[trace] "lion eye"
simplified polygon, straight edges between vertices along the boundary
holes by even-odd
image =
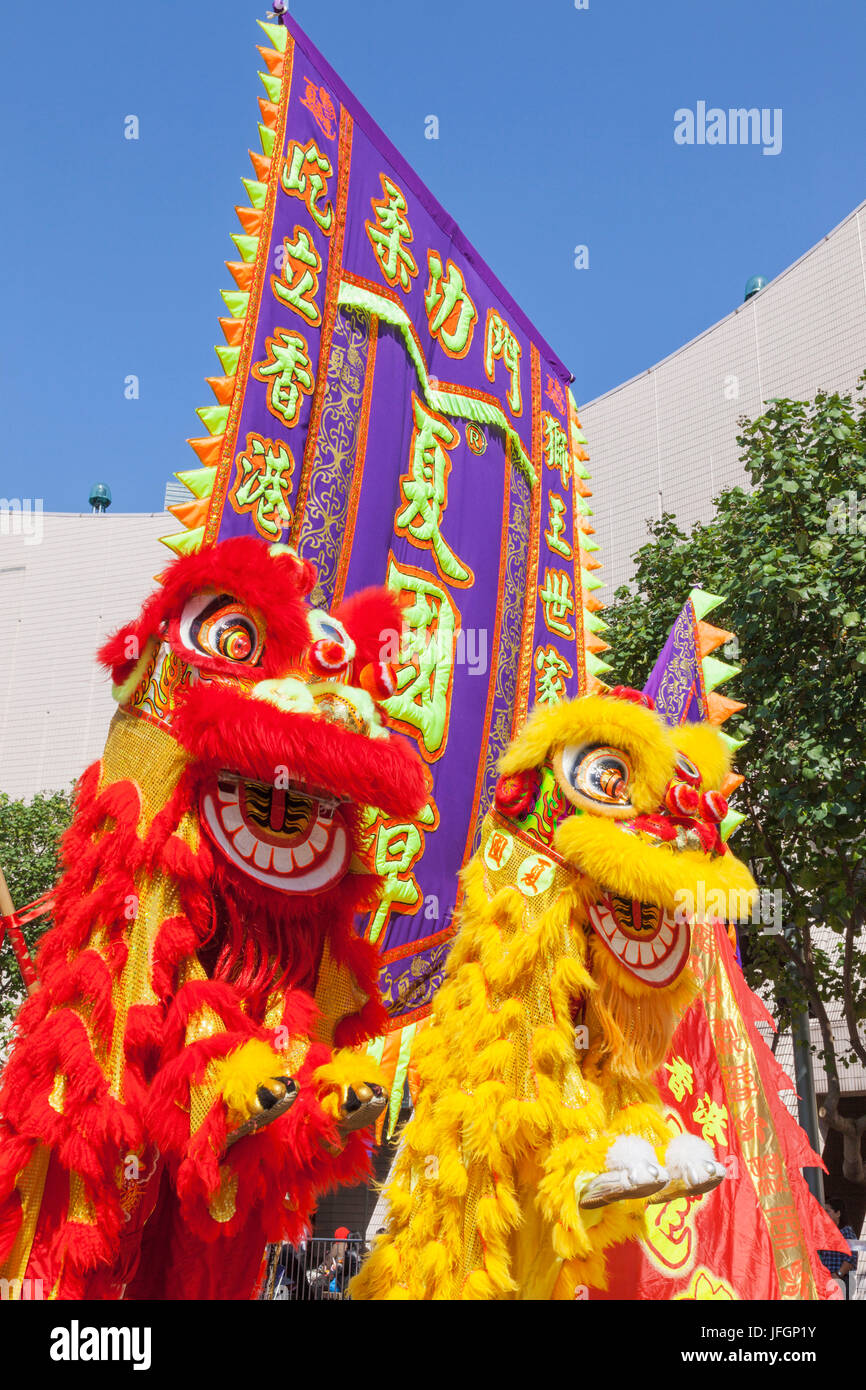
[[[262,652],[263,638],[257,621],[237,600],[228,595],[203,594],[196,596],[186,604],[180,625],[180,636],[183,643],[189,650],[208,656],[250,666],[256,665]]]
[[[566,785],[564,790],[576,804],[588,804],[596,809],[631,810],[629,785],[633,774],[629,759],[621,750],[605,745],[583,745],[563,748],[560,757],[561,774]]]

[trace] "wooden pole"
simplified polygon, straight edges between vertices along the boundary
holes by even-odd
[[[4,917],[11,916],[14,912],[14,907],[2,869],[2,865],[0,865],[0,917]]]
[[[6,924],[22,977],[29,994],[33,994],[38,988],[38,984],[22,933],[14,918],[15,908],[0,864],[0,918],[10,919]],[[0,931],[0,941],[2,941],[2,931]]]

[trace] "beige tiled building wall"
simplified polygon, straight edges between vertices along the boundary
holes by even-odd
[[[0,791],[28,799],[34,792],[67,788],[101,752],[114,708],[109,677],[96,662],[96,652],[108,635],[136,616],[143,600],[154,586],[153,578],[172,556],[157,540],[174,529],[173,519],[164,514],[46,514],[29,518],[30,536],[14,514],[0,519]],[[42,535],[32,529],[38,521]]]
[[[658,518],[662,510],[674,513],[683,529],[713,517],[713,500],[723,488],[748,483],[736,442],[738,417],[758,415],[771,397],[809,398],[820,388],[850,391],[866,368],[866,206],[864,202],[820,242],[755,296],[697,338],[639,376],[582,406],[579,411],[591,458],[594,518],[607,587],[600,596],[609,602],[615,589],[631,577],[633,553],[647,540],[646,520]]]

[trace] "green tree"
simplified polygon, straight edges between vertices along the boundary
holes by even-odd
[[[826,1110],[831,1125],[843,1134],[845,1176],[866,1183],[861,1147],[866,1119],[840,1115],[839,1074],[856,1056],[866,1066],[863,1022],[866,1017],[866,487],[866,401],[820,392],[812,402],[777,400],[755,421],[741,421],[741,455],[753,487],[722,493],[713,521],[683,533],[669,514],[649,526],[653,540],[638,551],[634,590],[620,588],[608,613],[610,660],[618,680],[641,687],[690,588],[697,585],[728,599],[712,618],[737,635],[727,655],[743,667],[733,691],[748,708],[726,728],[745,742],[736,765],[747,776],[734,804],[749,817],[737,832],[736,851],[749,861],[759,885],[783,893],[785,936],[749,928],[746,973],[753,987],[772,982],[782,1023],[805,1002],[820,1026],[829,1086]],[[834,1038],[827,1007],[830,1000],[842,1000],[851,1049]],[[818,927],[829,927],[839,939],[836,951],[821,951],[814,935]]]
[[[0,792],[0,862],[15,909],[23,908],[53,887],[59,874],[59,838],[71,822],[72,810],[72,791],[37,794],[28,804]],[[11,943],[7,937],[0,948],[0,1055],[7,1049],[15,1014],[26,993]],[[31,954],[37,941],[50,924],[50,918],[44,917],[22,928]]]

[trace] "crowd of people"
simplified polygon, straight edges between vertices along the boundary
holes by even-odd
[[[269,1285],[274,1299],[298,1301],[328,1301],[349,1299],[348,1287],[351,1280],[358,1271],[369,1248],[361,1234],[342,1226],[334,1230],[333,1238],[313,1238],[295,1247],[284,1243],[276,1253]]]
[[[361,1234],[341,1225],[334,1230],[333,1237],[316,1237],[300,1243],[297,1247],[286,1244],[272,1251],[266,1296],[278,1300],[305,1301],[332,1301],[349,1299],[349,1285],[370,1249]],[[821,1261],[840,1285],[845,1298],[853,1298],[858,1262],[856,1246],[848,1256],[836,1251],[818,1251]],[[827,1201],[824,1208],[849,1243],[856,1241],[856,1233],[847,1220],[841,1206]]]
[[[842,1204],[831,1200],[824,1203],[824,1208],[827,1214],[839,1228],[843,1237],[853,1246],[847,1258],[841,1251],[819,1250],[818,1255],[826,1269],[830,1272],[839,1284],[845,1298],[853,1298],[859,1257],[857,1250],[851,1243],[857,1240],[857,1233],[849,1223]],[[850,1277],[855,1274],[855,1280]]]

